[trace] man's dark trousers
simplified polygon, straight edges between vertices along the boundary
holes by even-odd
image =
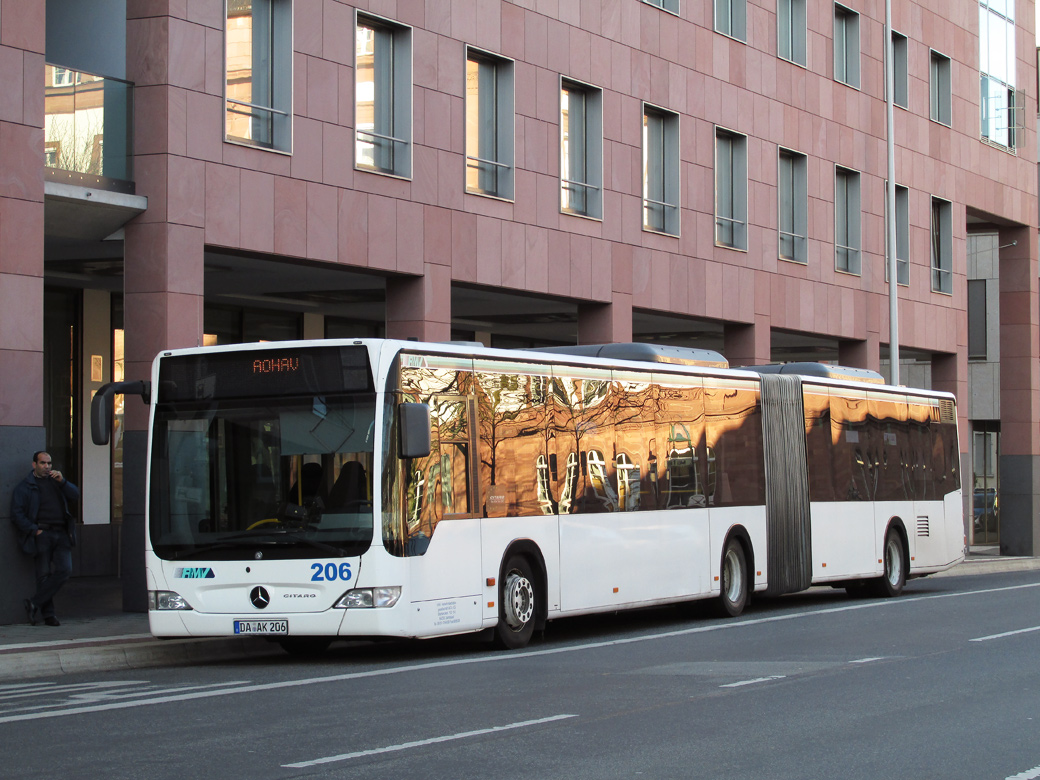
[[[54,596],[69,578],[72,571],[72,558],[70,541],[67,533],[63,530],[45,530],[36,537],[37,552],[35,558],[36,592],[30,600],[39,608],[43,619],[55,616]]]

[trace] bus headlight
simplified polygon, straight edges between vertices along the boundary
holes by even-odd
[[[165,591],[148,591],[148,607],[149,611],[179,610],[191,610],[193,609],[181,595],[175,592]]]
[[[343,609],[362,608],[386,608],[393,607],[400,598],[402,590],[400,586],[392,586],[388,587],[361,588],[348,591],[335,603],[334,607]]]

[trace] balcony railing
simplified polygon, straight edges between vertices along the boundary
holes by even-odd
[[[45,164],[48,179],[124,192],[133,194],[132,156],[133,83],[48,64],[45,70]]]

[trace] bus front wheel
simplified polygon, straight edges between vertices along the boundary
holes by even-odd
[[[883,561],[884,571],[883,576],[875,581],[874,586],[875,594],[880,597],[894,597],[900,595],[906,582],[904,547],[902,537],[896,529],[888,529],[885,540]]]
[[[499,620],[495,630],[496,645],[506,649],[517,649],[527,646],[533,635],[536,615],[537,601],[536,580],[529,561],[524,556],[511,556],[504,567],[499,596]]]
[[[734,538],[730,538],[727,542],[722,558],[721,573],[721,590],[718,602],[718,611],[722,616],[735,617],[742,613],[748,601],[748,578],[746,556],[742,544]]]

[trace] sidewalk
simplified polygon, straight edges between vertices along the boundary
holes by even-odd
[[[277,644],[258,638],[213,638],[158,640],[149,634],[147,614],[122,612],[121,582],[115,578],[77,578],[70,581],[56,599],[61,626],[49,627],[40,623],[34,627],[24,623],[0,626],[0,682],[80,672],[111,671],[269,656],[284,653]],[[949,571],[933,576],[941,577],[1034,570],[1040,569],[1040,558],[1007,558],[998,556],[996,548],[972,548],[966,560]]]

